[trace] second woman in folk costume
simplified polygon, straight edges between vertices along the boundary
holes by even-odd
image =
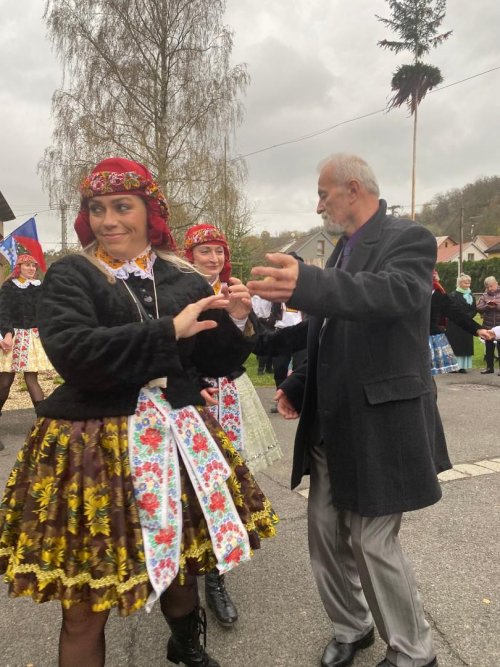
[[[438,273],[434,269],[432,277],[432,289],[430,316],[430,326],[429,345],[431,356],[431,374],[433,375],[457,372],[459,368],[456,358],[446,336],[447,321],[451,320],[459,327],[470,334],[480,337],[485,340],[492,338],[488,331],[466,314],[446,292],[440,281]]]
[[[0,291],[0,332],[2,336],[0,343],[0,413],[9,395],[16,372],[23,372],[27,388],[34,407],[45,397],[38,381],[38,372],[53,370],[42,346],[37,328],[36,307],[41,294],[41,281],[35,278],[39,263],[30,254],[20,254],[17,259],[14,269],[4,282]]]
[[[252,472],[262,470],[281,458],[282,454],[274,430],[255,390],[243,367],[215,382],[217,402],[214,410],[219,422],[245,460]],[[230,253],[227,241],[221,231],[211,224],[198,224],[187,230],[184,241],[184,255],[200,273],[205,275],[215,294],[223,293],[228,291],[244,295],[250,300],[247,288],[236,278],[230,276],[231,270]],[[228,627],[234,624],[238,617],[236,608],[229,595],[225,586],[224,576],[213,570],[205,578],[205,588],[207,603],[221,624]],[[249,325],[245,316],[237,323],[242,330]],[[208,348],[207,354],[212,354]]]
[[[231,319],[240,319],[248,309],[238,297],[213,296],[205,280],[177,257],[168,225],[168,205],[145,166],[117,157],[99,163],[81,187],[81,206],[75,227],[85,253],[65,257],[51,266],[44,283],[39,312],[40,335],[49,357],[65,382],[37,407],[38,419],[16,461],[0,509],[0,571],[5,572],[11,596],[31,595],[37,602],[58,599],[63,607],[59,665],[63,667],[102,667],[105,657],[104,630],[111,606],[124,616],[158,599],[171,632],[167,647],[167,659],[191,667],[218,667],[199,640],[206,624],[198,602],[197,576],[217,566],[222,573],[249,557],[262,538],[274,535],[277,517],[234,447],[204,404],[199,379],[201,375],[225,376],[246,359],[250,344]]]

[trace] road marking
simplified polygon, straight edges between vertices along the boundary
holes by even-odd
[[[473,463],[457,464],[451,469],[443,472],[438,475],[439,482],[447,482],[474,477],[496,473],[500,472],[500,457],[487,460],[483,460]],[[309,495],[309,488],[308,488],[297,491],[300,495],[307,499]]]

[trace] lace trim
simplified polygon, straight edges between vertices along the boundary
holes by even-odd
[[[23,279],[22,283],[21,281],[22,280],[16,278],[12,279],[12,281],[18,288],[25,289],[29,287],[30,285],[37,286],[41,285],[41,281],[40,280],[32,279]]]
[[[149,245],[145,251],[136,257],[126,261],[117,260],[110,255],[106,251],[101,245],[96,250],[95,257],[107,271],[113,275],[118,279],[125,280],[131,275],[139,276],[143,279],[153,279],[153,266],[156,256]]]
[[[56,569],[49,572],[42,570],[41,567],[35,564],[26,564],[9,567],[6,576],[13,580],[16,575],[30,573],[34,574],[39,582],[45,586],[59,578],[66,587],[71,587],[84,584],[88,584],[90,588],[96,589],[113,586],[121,594],[126,592],[140,584],[147,583],[149,579],[146,572],[142,574],[134,576],[125,581],[121,581],[117,575],[110,575],[94,580],[88,572],[84,572],[74,576],[69,576],[61,569]],[[13,555],[10,549],[1,549],[0,556]]]

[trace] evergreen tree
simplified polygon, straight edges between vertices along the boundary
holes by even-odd
[[[377,15],[378,19],[399,37],[398,41],[385,39],[378,42],[379,46],[389,49],[397,54],[408,50],[413,56],[413,64],[399,66],[392,77],[391,86],[394,94],[389,104],[389,109],[407,104],[413,119],[412,183],[411,216],[415,220],[416,166],[417,117],[418,106],[429,90],[440,84],[443,80],[439,68],[422,62],[422,57],[449,37],[453,31],[438,34],[439,28],[445,16],[446,0],[388,0],[391,11],[391,20]]]

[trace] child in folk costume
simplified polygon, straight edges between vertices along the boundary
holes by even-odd
[[[282,454],[275,433],[254,387],[243,367],[214,383],[216,387],[217,404],[214,408],[217,419],[226,432],[252,472],[262,470],[281,458]],[[215,295],[234,290],[245,295],[250,304],[251,300],[247,289],[239,279],[230,276],[231,270],[230,253],[227,241],[221,231],[211,224],[200,224],[187,229],[184,241],[184,255],[200,273],[204,274]],[[229,595],[225,586],[224,576],[216,571],[212,571],[205,578],[205,587],[207,603],[221,624],[228,627],[234,624],[238,616],[236,608]],[[246,316],[236,323],[243,330],[250,324]]]
[[[38,381],[38,372],[53,370],[41,343],[37,327],[36,309],[41,292],[41,281],[35,278],[39,263],[30,254],[20,254],[17,259],[14,269],[4,282],[0,291],[0,331],[2,338],[0,345],[1,350],[0,357],[0,413],[9,395],[16,372],[23,372],[27,388],[34,407],[45,397]]]
[[[61,667],[96,667],[105,664],[104,629],[111,607],[124,616],[158,600],[171,631],[167,647],[167,659],[192,667],[218,667],[219,663],[208,655],[199,639],[205,624],[199,605],[196,576],[216,567],[224,573],[259,548],[261,538],[274,535],[277,518],[242,459],[208,409],[200,393],[200,375],[225,376],[245,360],[251,345],[232,320],[243,318],[248,309],[238,295],[214,296],[203,278],[174,254],[175,245],[168,226],[169,211],[163,194],[144,165],[121,158],[111,158],[99,163],[81,186],[81,207],[75,225],[85,252],[65,257],[51,266],[44,281],[39,311],[40,335],[48,355],[65,382],[37,407],[38,418],[11,473],[0,509],[0,571],[4,572],[11,596],[31,595],[37,602],[58,599],[63,609],[59,663]]]

